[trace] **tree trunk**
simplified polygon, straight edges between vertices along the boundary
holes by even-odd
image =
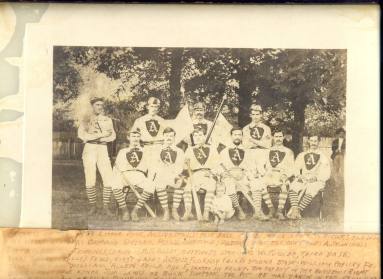
[[[170,71],[169,84],[170,91],[169,98],[169,118],[175,118],[180,108],[180,104],[182,99],[181,90],[181,73],[183,65],[182,64],[183,48],[176,48],[172,50],[170,62],[171,67]]]
[[[238,121],[238,126],[243,127],[249,123],[251,119],[249,115],[251,102],[252,104],[251,87],[252,83],[254,83],[253,76],[251,76],[249,69],[248,71],[249,56],[247,52],[242,52],[239,54],[240,62],[237,68],[237,79],[239,84],[238,93],[239,106]]]
[[[303,139],[305,123],[305,111],[307,104],[302,102],[297,102],[293,104],[294,118],[294,123],[292,133],[292,149],[296,157],[303,149]]]

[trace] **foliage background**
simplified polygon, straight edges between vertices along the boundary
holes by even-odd
[[[103,96],[106,100],[106,113],[113,118],[118,140],[124,140],[127,130],[132,126],[134,119],[145,113],[145,102],[149,96],[156,96],[162,100],[161,115],[165,118],[174,118],[186,101],[190,105],[197,101],[204,101],[207,105],[207,117],[212,120],[224,93],[228,97],[223,113],[231,123],[243,127],[249,122],[249,108],[252,101],[263,105],[265,121],[270,126],[283,125],[292,135],[292,147],[296,153],[302,149],[304,133],[313,133],[323,136],[330,137],[334,135],[336,129],[345,125],[347,50],[321,49],[256,49],[202,48],[141,48],[119,47],[78,47],[56,46],[54,50],[53,77],[53,131],[58,132],[75,132],[78,120],[90,111],[89,98],[93,96]]]

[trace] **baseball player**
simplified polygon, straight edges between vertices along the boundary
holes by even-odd
[[[263,168],[259,166],[254,153],[255,150],[247,149],[242,145],[243,131],[239,128],[233,128],[231,131],[231,136],[233,141],[232,145],[225,148],[220,154],[220,159],[222,170],[224,171],[222,175],[222,181],[226,188],[226,193],[231,198],[233,206],[237,214],[239,220],[245,220],[245,215],[239,204],[237,193],[239,191],[247,193],[251,191],[253,200],[255,205],[254,214],[254,218],[261,220],[266,220],[267,218],[262,211],[261,207],[262,197],[262,188],[264,185],[259,177],[261,177]]]
[[[185,214],[182,218],[183,221],[187,221],[191,217],[192,203],[192,196],[191,187],[194,187],[197,192],[200,188],[206,190],[204,204],[203,221],[209,221],[209,214],[211,210],[212,202],[216,188],[216,176],[219,159],[219,155],[216,149],[211,147],[211,146],[204,143],[206,139],[205,132],[202,128],[197,127],[193,132],[192,135],[194,139],[195,145],[188,148],[185,155],[185,160],[191,173],[184,191]]]
[[[146,148],[146,150],[149,154],[153,154],[153,153],[162,143],[163,137],[164,121],[165,121],[162,117],[158,116],[160,105],[160,100],[155,97],[149,97],[147,104],[147,109],[148,113],[145,115],[136,119],[132,127],[132,130],[140,130],[141,134],[141,139]]]
[[[89,202],[89,214],[92,215],[96,213],[96,190],[95,186],[96,180],[96,169],[98,168],[102,178],[103,184],[103,196],[104,212],[109,216],[113,215],[109,208],[109,204],[112,191],[113,180],[112,179],[112,169],[107,148],[107,143],[115,140],[116,136],[113,126],[112,120],[104,114],[103,104],[104,102],[102,98],[92,98],[90,101],[93,111],[91,115],[83,119],[78,128],[78,136],[85,144],[82,155],[85,177],[86,191]]]
[[[330,177],[331,172],[329,160],[325,154],[319,150],[319,137],[312,135],[308,137],[309,143],[309,150],[300,153],[297,158],[294,165],[294,172],[295,178],[293,182],[291,183],[289,193],[289,199],[291,204],[291,208],[287,215],[288,218],[293,219],[301,219],[301,212],[308,206],[319,191],[325,187],[325,183]],[[300,191],[304,191],[304,195],[300,201],[298,201],[298,194]]]
[[[263,178],[265,185],[275,187],[280,187],[280,191],[278,199],[278,207],[276,211],[272,203],[270,195],[266,186],[263,191],[262,196],[265,202],[269,209],[269,217],[276,217],[281,220],[285,220],[286,219],[283,212],[286,202],[288,194],[287,190],[287,186],[289,182],[289,178],[293,175],[294,160],[294,156],[293,151],[283,145],[284,135],[283,130],[278,128],[273,131],[273,145],[269,151],[268,149],[268,157],[265,164],[265,174]]]
[[[271,147],[271,131],[269,127],[262,122],[262,118],[263,116],[262,111],[262,107],[256,104],[252,104],[250,108],[250,116],[252,120],[250,124],[246,125],[243,129],[243,144],[245,148],[249,148],[254,149],[257,156],[265,156],[265,151]]]
[[[166,221],[170,219],[170,216],[168,204],[167,185],[174,188],[172,211],[172,215],[175,220],[179,220],[178,208],[182,199],[183,193],[183,180],[181,176],[184,169],[185,155],[182,149],[178,148],[175,144],[175,136],[176,132],[172,128],[168,127],[163,130],[163,135],[164,141],[162,146],[155,153],[153,157],[154,161],[151,162],[153,166],[152,167],[155,189],[161,205],[164,211],[163,220]]]
[[[116,199],[122,214],[122,221],[129,221],[130,218],[122,189],[126,185],[142,188],[143,192],[135,207],[136,210],[132,214],[133,221],[138,221],[137,210],[141,208],[146,200],[149,199],[154,191],[154,186],[150,178],[150,174],[148,172],[148,167],[150,163],[148,159],[148,154],[140,144],[141,134],[139,130],[133,130],[128,133],[129,141],[129,147],[120,150],[117,156],[113,170],[113,173],[116,180],[113,189],[113,193]]]

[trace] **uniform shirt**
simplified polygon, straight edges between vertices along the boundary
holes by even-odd
[[[191,146],[195,144],[193,137],[193,133],[192,135],[193,130],[199,128],[199,129],[203,130],[205,136],[207,136],[207,134],[210,130],[213,122],[205,119],[198,120],[194,118],[192,121],[193,129],[190,133],[184,140],[187,144],[189,146]]]
[[[223,171],[228,170],[242,170],[253,173],[258,171],[259,167],[254,155],[254,151],[250,149],[247,149],[242,145],[235,146],[237,145],[232,144],[224,149],[220,152],[220,160],[221,166]]]
[[[137,119],[136,119],[133,125],[132,130],[136,130],[139,129],[141,134],[141,137],[142,141],[153,141],[162,140],[163,135],[164,123],[165,120],[161,117],[157,115],[153,116],[147,114]]]
[[[89,120],[85,123],[81,123],[78,129],[78,136],[84,143],[89,142],[99,143],[104,142],[111,142],[115,140],[116,136],[113,126],[112,119],[106,116],[102,115],[92,115]],[[112,131],[111,135],[107,137],[97,139],[99,134],[106,131]]]
[[[185,155],[185,159],[190,162],[190,167],[192,171],[199,169],[205,169],[215,170],[219,164],[219,155],[216,149],[216,148],[210,146],[210,145],[205,144],[201,146],[199,146],[189,147],[186,151]]]
[[[251,123],[250,123],[243,128],[243,145],[247,148],[264,148],[266,149],[271,147],[271,132],[270,128],[266,125],[262,123],[255,124]],[[253,144],[252,139],[258,140],[260,145],[261,146],[257,146],[254,142]]]
[[[323,182],[327,181],[330,177],[331,172],[329,159],[327,157],[324,153],[317,149],[318,150],[310,150],[300,153],[297,158],[295,162],[294,169],[294,174],[297,176],[302,174],[305,177],[316,177],[318,181],[322,181]]]
[[[174,178],[182,172],[184,168],[185,158],[185,154],[183,150],[174,145],[168,146],[163,145],[155,152],[155,160],[153,163],[153,170],[160,176],[163,172],[166,175],[174,174]],[[151,164],[150,167],[151,169]]]
[[[116,156],[115,166],[118,170],[122,172],[127,171],[132,171],[136,170],[145,173],[149,172],[148,171],[149,161],[145,152],[144,148],[143,148],[139,146],[137,147],[129,147],[121,149],[118,153],[117,158]]]
[[[285,175],[289,177],[293,175],[294,165],[294,154],[292,150],[282,145],[280,146],[273,146],[267,153],[267,155],[265,167],[267,173],[275,172],[279,172],[281,175]]]

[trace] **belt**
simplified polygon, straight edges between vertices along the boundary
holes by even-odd
[[[267,149],[267,148],[260,146],[256,146],[258,147],[252,147],[249,149]]]
[[[103,145],[107,145],[107,142],[93,141],[87,141],[86,143],[92,144]]]
[[[143,145],[149,145],[162,144],[163,142],[163,140],[154,140],[152,141],[142,141]]]
[[[208,170],[210,171],[212,169],[208,168],[199,168],[191,171],[193,172],[191,173],[195,173],[199,171]]]

